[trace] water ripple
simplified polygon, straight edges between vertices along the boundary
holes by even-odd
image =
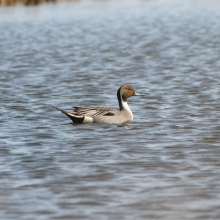
[[[0,177],[0,217],[4,219],[37,219],[64,219],[209,219],[220,219],[219,194],[219,142],[220,95],[219,26],[219,3],[212,1],[190,1],[179,2],[169,1],[97,2],[88,2],[62,3],[58,5],[43,5],[36,7],[24,7],[0,8],[0,51],[0,84],[1,90],[0,105]],[[130,97],[129,103],[134,115],[134,121],[120,125],[73,125],[66,116],[50,107],[51,105],[66,109],[75,106],[105,106],[118,107],[116,92],[119,86],[126,83],[131,84],[136,90],[145,96]]]

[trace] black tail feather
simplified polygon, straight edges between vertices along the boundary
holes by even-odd
[[[58,108],[51,105],[50,106],[64,113],[65,115],[67,112]]]
[[[68,116],[73,122],[74,123],[83,123],[84,119],[84,116],[80,117],[78,117],[74,116],[67,112],[58,108],[51,105],[50,106],[60,111]]]

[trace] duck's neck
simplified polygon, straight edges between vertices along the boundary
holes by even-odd
[[[120,111],[125,110],[127,110],[132,116],[133,118],[133,115],[130,108],[127,103],[127,101],[124,101],[122,97],[122,95],[120,91],[120,88],[117,93],[118,103],[119,101],[119,107]]]

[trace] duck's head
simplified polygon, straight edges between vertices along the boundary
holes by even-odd
[[[126,85],[123,85],[119,88],[118,93],[120,93],[122,98],[124,102],[126,102],[128,97],[133,96],[135,93],[135,91],[133,87],[129,85],[125,84]]]

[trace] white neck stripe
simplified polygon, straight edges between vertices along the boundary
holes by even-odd
[[[122,105],[132,116],[132,121],[133,119],[133,115],[131,110],[127,103],[127,102],[124,101],[122,97],[121,91],[120,90],[120,94]]]

